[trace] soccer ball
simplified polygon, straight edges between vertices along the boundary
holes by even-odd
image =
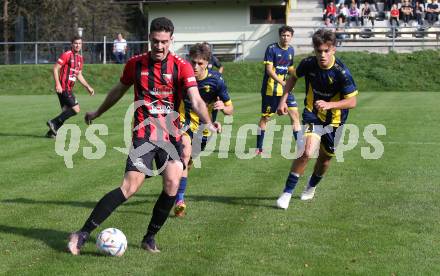
[[[122,256],[127,248],[127,241],[126,237],[123,232],[118,229],[114,228],[107,228],[100,232],[97,238],[96,243],[97,248],[103,253],[107,255],[114,256]]]

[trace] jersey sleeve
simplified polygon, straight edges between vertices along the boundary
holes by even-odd
[[[216,89],[217,95],[223,103],[227,106],[232,104],[232,102],[229,95],[227,87],[222,76],[220,75],[218,78],[217,83],[217,85]]]
[[[57,63],[62,66],[67,63],[67,62],[69,58],[69,52],[63,52],[65,53],[61,54],[62,55],[58,58]]]
[[[294,71],[294,50],[292,47],[291,50],[289,52],[289,59],[288,72],[290,73]]]
[[[349,98],[357,95],[358,93],[357,87],[350,72],[347,68],[344,68],[340,75],[341,79],[341,85],[342,83],[341,91],[344,98]]]
[[[183,88],[186,90],[191,87],[197,86],[196,78],[195,78],[193,69],[192,68],[190,64],[185,62],[181,64],[181,68],[179,76],[179,83],[180,81],[183,85]]]
[[[300,78],[305,76],[307,72],[309,66],[310,60],[309,58],[305,58],[307,59],[303,59],[300,63],[295,69],[293,72],[293,76],[297,78]]]
[[[222,66],[222,65],[218,58],[217,57],[212,55],[212,60],[211,58],[212,64],[212,65],[216,67],[217,68],[223,67]]]
[[[130,86],[134,83],[135,79],[135,64],[134,60],[129,60],[126,64],[124,68],[123,73],[120,79],[120,82],[125,85]]]
[[[274,54],[273,47],[269,46],[270,47],[267,47],[265,54],[263,63],[266,64],[273,64],[274,62]]]

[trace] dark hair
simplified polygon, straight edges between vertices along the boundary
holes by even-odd
[[[191,46],[191,47],[189,51],[189,57],[192,58],[196,58],[198,57],[208,61],[210,60],[211,52],[210,47],[208,46],[204,43],[198,43]]]
[[[75,43],[73,42],[77,40],[82,40],[82,37],[81,37],[77,35],[76,35],[72,37],[71,42],[71,43]]]
[[[150,33],[153,32],[162,32],[160,31],[169,32],[172,36],[174,31],[174,26],[171,20],[165,17],[160,17],[152,20],[150,26]]]
[[[330,30],[322,29],[318,29],[313,35],[312,40],[314,48],[317,48],[324,44],[328,44],[329,43],[334,46],[336,45],[336,37],[335,33]]]
[[[294,30],[291,26],[283,25],[285,26],[281,26],[278,30],[279,36],[281,36],[281,34],[285,32],[290,32],[293,36],[294,32]]]

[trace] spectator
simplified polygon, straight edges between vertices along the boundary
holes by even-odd
[[[395,22],[395,24],[399,27],[399,17],[400,13],[398,7],[397,9],[397,4],[393,4],[390,13],[390,17],[389,22],[390,20],[390,25],[393,26]]]
[[[348,14],[348,10],[345,4],[340,4],[338,10],[337,21],[338,25],[341,25],[347,22]]]
[[[359,10],[354,2],[352,2],[349,10],[348,11],[348,18],[349,16],[348,24],[350,24],[350,22],[354,21],[356,22],[356,26],[359,26],[360,11]]]
[[[374,29],[374,23],[376,12],[376,11],[373,4],[370,6],[368,1],[365,1],[364,6],[362,9],[361,14],[361,23],[363,27],[366,22],[364,21],[371,21],[372,26]]]
[[[323,29],[327,29],[333,32],[335,31],[335,28],[329,17],[327,17],[327,19],[326,17],[323,25]]]
[[[419,26],[422,26],[423,24],[423,17],[425,9],[423,3],[419,1],[416,1],[415,10],[416,19]]]
[[[335,22],[336,16],[336,6],[335,6],[333,1],[329,2],[329,3],[324,11],[324,18],[322,19],[326,20],[326,18],[329,18],[331,22],[331,23]]]
[[[404,0],[403,4],[401,7],[402,18],[404,22],[405,27],[406,26],[408,25],[410,20],[412,19],[413,15],[413,9],[409,1],[410,0]]]
[[[117,37],[118,38],[114,40],[113,47],[113,54],[115,58],[116,62],[116,63],[121,64],[125,62],[125,58],[127,50],[127,43],[125,39],[123,37],[121,33],[118,33]]]
[[[432,3],[428,3],[426,10],[426,18],[429,24],[430,25],[432,26],[437,20],[438,22],[438,17],[440,10],[439,5],[437,0],[433,0]]]

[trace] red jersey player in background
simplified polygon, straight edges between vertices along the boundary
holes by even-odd
[[[58,116],[48,121],[47,124],[50,130],[45,134],[49,138],[55,138],[57,131],[64,123],[67,119],[77,114],[80,110],[80,106],[73,93],[73,88],[77,78],[81,84],[86,88],[91,96],[94,95],[94,89],[87,83],[82,74],[83,58],[80,54],[82,46],[82,38],[76,36],[71,41],[71,50],[64,52],[59,58],[55,64],[53,70],[53,75],[55,82],[55,88],[60,104],[62,111]]]

